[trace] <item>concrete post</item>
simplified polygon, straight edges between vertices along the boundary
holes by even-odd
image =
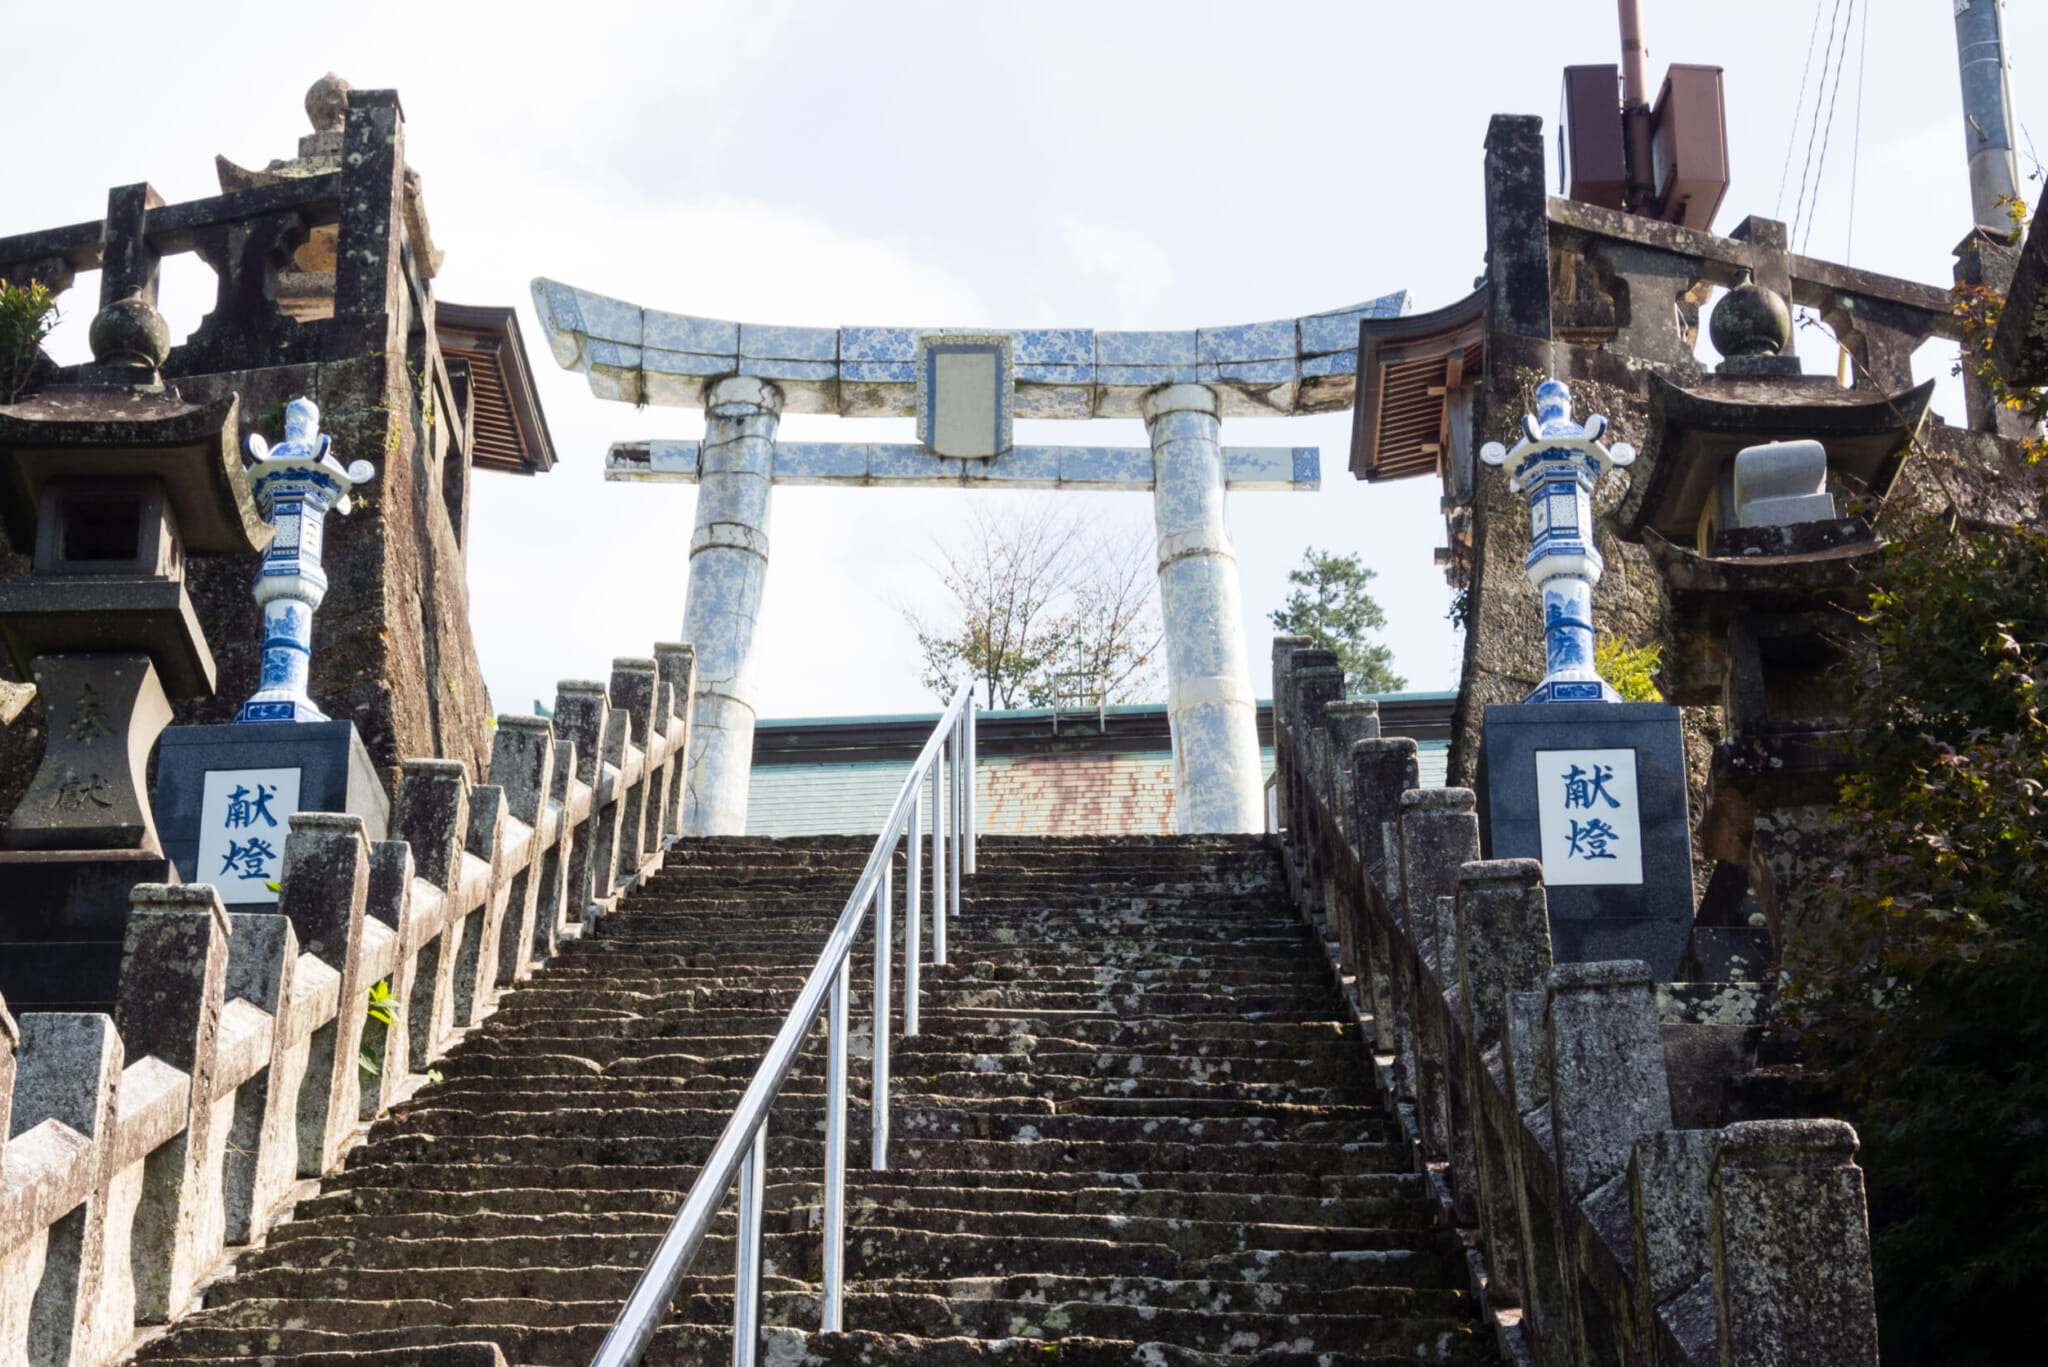
[[[187,1082],[185,1127],[146,1160],[132,1234],[136,1323],[164,1323],[184,1309],[199,1279],[219,1255],[224,1239],[223,1171],[234,1098],[217,1099],[215,1073],[231,925],[211,885],[138,884],[132,892],[115,1021],[126,1048],[145,1061],[150,1057],[185,1075]]]
[[[526,866],[514,875],[507,903],[506,920],[500,939],[496,986],[504,987],[531,974],[542,863],[540,848],[546,837],[555,748],[552,728],[546,720],[535,716],[501,716],[494,737],[491,777],[505,791],[509,815],[526,824],[531,830]]]
[[[1710,1243],[1720,1363],[1725,1367],[1789,1367],[1793,1364],[1876,1364],[1877,1332],[1862,1174],[1853,1159],[1858,1143],[1853,1127],[1836,1120],[1744,1121],[1723,1129],[1710,1176]]]
[[[614,856],[614,874],[622,882],[637,876],[647,855],[660,847],[659,831],[647,829],[650,800],[658,797],[655,778],[651,771],[654,731],[660,690],[659,667],[654,658],[615,657],[609,683],[609,692],[615,717],[623,717],[628,727],[627,743],[642,752],[643,781],[624,796],[620,830]]]
[[[753,669],[754,643],[768,562],[768,524],[775,435],[782,403],[782,392],[773,384],[755,377],[733,376],[712,381],[704,396],[706,428],[702,449],[683,636],[696,649],[697,689],[691,711],[689,780],[684,802],[684,835],[744,834],[755,718]]]
[[[654,652],[660,680],[674,691],[674,714],[687,722],[696,688],[695,648],[686,643],[656,642]],[[666,802],[662,813],[660,836],[681,835],[684,801],[687,790],[686,771],[691,752],[685,740],[682,758],[673,763]]]
[[[1161,603],[1166,635],[1170,718],[1175,758],[1178,825],[1180,832],[1254,832],[1262,829],[1262,776],[1235,558],[1224,522],[1225,474],[1220,446],[1217,395],[1205,386],[1177,383],[1148,395],[1142,403],[1155,460],[1154,501]],[[705,638],[693,637],[702,653]]]
[[[565,897],[569,919],[582,921],[593,901],[609,895],[611,879],[596,857],[601,848],[609,849],[609,841],[599,840],[600,828],[616,819],[616,810],[606,815],[607,804],[603,800],[603,768],[610,713],[608,690],[602,681],[566,680],[559,682],[553,720],[557,737],[575,746],[574,779],[592,788],[592,811],[580,838],[575,840],[561,863],[566,872]]]
[[[9,1295],[0,1306],[1,1346],[16,1354],[26,1339],[25,1361],[57,1367],[95,1367],[116,1357],[133,1331],[135,1300],[129,1238],[145,1165],[132,1162],[116,1183],[119,1148],[113,1137],[125,1053],[111,1017],[98,1014],[27,1013],[19,1023],[20,1051],[9,1138],[27,1148],[41,1122],[52,1119],[69,1131],[68,1151],[89,1145],[92,1166],[85,1200],[49,1226],[39,1279],[30,1285],[23,1269],[10,1268]],[[18,1292],[32,1291],[24,1316]]]
[[[464,921],[454,910],[469,819],[467,770],[457,761],[415,759],[406,761],[392,822],[393,832],[412,847],[415,875],[443,893],[439,903],[430,914],[434,922],[423,929],[412,991],[403,1016],[408,1033],[408,1057],[413,1071],[422,1072],[440,1055],[442,1043],[454,1025],[455,985]],[[563,693],[558,693],[557,715],[561,717]]]
[[[357,1063],[367,1010],[368,982],[363,979],[363,941],[369,877],[370,845],[362,819],[350,814],[300,812],[292,815],[285,847],[279,911],[291,921],[300,949],[334,970],[339,980],[335,1019],[314,1030],[309,1043],[305,1078],[298,1093],[298,1177],[320,1177],[337,1162],[360,1111],[360,1078]],[[405,808],[415,765],[443,763],[460,774],[464,767],[457,761],[407,761],[407,780],[401,787],[399,808]]]
[[[235,1088],[231,1131],[227,1135],[224,1194],[226,1243],[234,1245],[248,1244],[261,1235],[263,1219],[290,1190],[297,1173],[296,1114],[308,1042],[302,1038],[294,1047],[291,1012],[298,945],[290,921],[280,914],[231,913],[228,962],[224,993],[229,1002],[242,998],[271,1016],[271,1048],[265,1068]]]

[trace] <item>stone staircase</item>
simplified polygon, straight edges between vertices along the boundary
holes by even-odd
[[[1117,839],[986,839],[951,936],[950,967],[925,966],[921,1035],[895,1041],[892,1170],[868,1171],[866,1067],[855,1063],[844,1334],[815,1333],[824,1125],[821,1032],[770,1119],[764,1363],[1311,1364],[1491,1360],[1465,1291],[1464,1265],[1374,1088],[1370,1056],[1332,986],[1328,960],[1285,902],[1277,853],[1251,836]],[[287,1364],[342,1352],[408,1362],[587,1364],[779,1024],[866,857],[866,838],[687,841],[603,923],[516,991],[439,1066],[444,1076],[377,1125],[344,1169],[206,1292],[205,1305],[140,1350],[152,1365],[256,1357]],[[734,1220],[728,1202],[644,1360],[652,1365],[729,1359]],[[856,1028],[869,1021],[870,960],[863,945],[854,968]]]

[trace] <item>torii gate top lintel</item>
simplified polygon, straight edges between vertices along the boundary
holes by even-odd
[[[917,339],[933,335],[999,333],[1008,337],[1014,366],[1016,418],[1064,419],[1143,417],[1143,397],[1163,384],[1196,383],[1216,389],[1220,416],[1276,416],[1347,410],[1352,404],[1360,321],[1406,315],[1412,300],[1405,289],[1331,312],[1260,323],[1173,331],[1107,331],[1084,328],[970,329],[891,327],[822,328],[748,324],[656,311],[539,277],[532,285],[535,308],[559,365],[584,373],[598,398],[660,406],[701,407],[707,382],[731,374],[771,379],[783,393],[783,411],[858,417],[904,417],[917,413]]]
[[[1223,415],[1286,416],[1348,409],[1352,404],[1361,321],[1407,313],[1406,291],[1333,312],[1249,325],[1176,331],[758,326],[650,310],[542,278],[532,282],[536,309],[558,363],[583,373],[599,398],[706,410],[704,439],[615,444],[606,458],[608,479],[698,484],[683,632],[697,652],[684,827],[693,836],[744,832],[752,746],[754,637],[768,562],[770,491],[775,483],[1152,491],[1180,828],[1184,831],[1256,831],[1263,826],[1262,776],[1234,550],[1223,513],[1228,489],[1312,491],[1319,486],[1319,455],[1312,447],[1224,448],[1218,434]],[[918,418],[918,445],[777,442],[775,432],[782,412]],[[1150,448],[1013,445],[1013,418],[1143,418]]]

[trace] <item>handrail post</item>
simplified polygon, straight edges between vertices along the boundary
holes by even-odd
[[[889,1059],[891,1011],[891,966],[893,923],[892,893],[893,847],[889,859],[884,861],[875,898],[875,976],[871,1092],[871,1170],[886,1171],[890,1124],[889,1089],[890,1064]]]
[[[977,872],[977,799],[976,782],[978,761],[977,706],[975,695],[970,691],[964,716],[965,785],[964,794],[964,873],[971,876]]]
[[[760,1332],[762,1242],[766,1159],[767,1119],[764,1114],[747,1157],[742,1161],[738,1181],[733,1367],[757,1367]]]
[[[936,921],[934,932],[934,962],[940,965],[947,964],[947,919],[958,914],[961,872],[961,849],[960,818],[962,809],[960,756],[965,712],[950,729],[944,757],[948,781],[948,874],[947,914]]]
[[[821,1332],[839,1332],[842,1328],[842,1291],[845,1236],[845,1194],[847,1130],[848,1001],[851,964],[850,958],[842,960],[832,990],[828,1022],[828,1108],[823,1203],[824,1222],[823,1269],[820,1314]]]
[[[908,865],[905,887],[904,1008],[904,1038],[918,1035],[919,978],[921,953],[922,849],[921,817],[918,800],[913,799],[908,818]]]
[[[934,756],[931,772],[933,810],[932,835],[932,874],[931,905],[933,926],[934,964],[944,964],[944,944],[948,880],[946,848],[950,824],[947,808],[951,792],[945,782],[945,761],[947,746],[942,744]]]

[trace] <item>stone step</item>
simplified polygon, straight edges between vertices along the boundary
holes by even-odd
[[[1305,1354],[1344,1351],[1394,1355],[1438,1335],[1456,1335],[1462,1326],[1451,1316],[1413,1319],[1368,1312],[1326,1315],[1194,1311],[1086,1302],[981,1301],[855,1294],[844,1307],[854,1335],[928,1341],[964,1337],[979,1341],[1071,1339],[1147,1341],[1192,1352],[1244,1357],[1276,1349]],[[245,1322],[200,1322],[181,1332],[179,1352],[235,1357],[346,1350],[350,1346],[409,1346],[486,1336],[513,1362],[587,1361],[610,1325],[600,1306],[587,1306],[585,1321],[563,1322],[562,1307],[534,1301],[472,1302],[453,1323],[431,1319],[424,1306],[391,1319],[418,1318],[414,1323],[356,1325],[341,1319],[327,1328],[293,1320],[288,1328]],[[717,1335],[730,1319],[730,1299],[706,1297],[678,1307],[684,1322],[663,1333]],[[763,1305],[768,1329],[815,1331],[816,1309],[793,1298]],[[145,1352],[138,1361],[161,1361]]]
[[[694,1165],[571,1165],[545,1167],[520,1163],[465,1164],[457,1162],[410,1163],[355,1163],[323,1180],[323,1200],[334,1194],[361,1190],[475,1192],[512,1188],[594,1192],[653,1189],[673,1192],[677,1203],[697,1175]],[[1167,1171],[1139,1174],[1123,1171],[1024,1169],[953,1169],[923,1165],[873,1175],[890,1183],[944,1191],[992,1189],[1057,1192],[1116,1187],[1136,1192],[1239,1193],[1255,1187],[1245,1174],[1233,1171]],[[1263,1179],[1263,1184],[1283,1193],[1321,1200],[1363,1199],[1383,1195],[1391,1184],[1406,1184],[1423,1191],[1421,1176],[1406,1170],[1390,1169],[1378,1171],[1342,1171],[1320,1174],[1278,1173]],[[772,1184],[800,1187],[816,1173],[771,1174]]]
[[[1465,1264],[1378,1093],[1371,1062],[1314,935],[1291,912],[1274,847],[1259,837],[988,840],[949,927],[950,963],[922,965],[921,1035],[905,1039],[894,1002],[891,1171],[867,1170],[872,949],[855,948],[849,1121],[847,1334],[816,1334],[822,1219],[823,1035],[814,1029],[769,1118],[764,1304],[769,1360],[813,1367],[1026,1367],[1141,1363],[1148,1367],[1350,1367],[1492,1359],[1465,1290]],[[341,1367],[342,1360],[577,1367],[587,1364],[808,976],[873,843],[847,837],[777,842],[747,838],[684,842],[612,913],[596,919],[436,1065],[443,1074],[390,1117],[188,1317],[138,1353],[151,1366],[265,1359],[266,1367]],[[727,1359],[735,1224],[730,1193],[645,1360],[650,1365]],[[901,912],[891,909],[900,990]]]
[[[900,1095],[894,1100],[889,1122],[897,1135],[1035,1142],[1066,1139],[1113,1143],[1133,1141],[1231,1143],[1284,1139],[1297,1141],[1372,1142],[1393,1132],[1392,1123],[1375,1107],[1311,1107],[1248,1101],[1223,1101],[1210,1108],[1183,1102],[1179,1113],[1162,1113],[1168,1105],[1101,1097],[1058,1105],[1045,1097],[941,1098],[913,1101]],[[516,1109],[510,1106],[418,1105],[406,1108],[391,1126],[393,1136],[512,1135],[537,1138],[603,1135],[613,1138],[714,1136],[721,1132],[737,1101],[736,1092],[725,1105],[689,1096],[653,1099],[664,1104],[633,1104],[635,1098],[562,1097],[564,1103]],[[823,1134],[827,1116],[821,1097],[782,1097],[771,1111],[770,1129],[798,1135]],[[870,1126],[869,1108],[848,1102],[849,1124],[854,1132]]]
[[[362,1351],[432,1349],[442,1354],[449,1339],[490,1334],[509,1362],[566,1367],[587,1363],[602,1341],[605,1325],[541,1328],[478,1326],[451,1330],[429,1327],[371,1331],[355,1336],[285,1329],[258,1337],[247,1331],[225,1331],[217,1351],[188,1357],[152,1356],[149,1362],[178,1364],[242,1360],[260,1353],[265,1367],[326,1367],[351,1339]],[[1045,1367],[1049,1344],[1032,1336],[933,1338],[858,1330],[826,1335],[783,1326],[765,1331],[761,1359],[770,1363],[801,1363],[808,1367],[869,1367],[878,1362],[913,1362],[929,1367]],[[1056,1344],[1060,1367],[1226,1367],[1255,1363],[1260,1367],[1390,1367],[1397,1362],[1476,1363],[1472,1348],[1446,1329],[1422,1352],[1371,1354],[1297,1352],[1290,1349],[1250,1354],[1213,1354],[1147,1339],[1099,1339],[1067,1334]],[[669,1324],[657,1330],[642,1360],[643,1367],[695,1367],[731,1358],[730,1329],[724,1326]],[[416,1360],[481,1365],[485,1358],[423,1356]]]
[[[964,1186],[954,1182],[913,1181],[922,1174],[854,1172],[846,1183],[849,1209],[867,1205],[888,1210],[941,1205],[953,1211],[1075,1213],[1185,1220],[1339,1224],[1429,1228],[1436,1210],[1420,1179],[1408,1174],[1386,1174],[1377,1193],[1337,1197],[1303,1196],[1287,1192],[1147,1190],[1116,1186]],[[541,1187],[448,1191],[369,1187],[328,1192],[299,1204],[291,1226],[341,1216],[512,1214],[541,1216],[624,1213],[671,1217],[685,1196],[681,1187],[608,1189]],[[820,1184],[796,1181],[771,1186],[764,1195],[767,1210],[789,1212],[791,1230],[818,1227]]]
[[[1375,1097],[1364,1079],[1323,1085],[1118,1075],[1111,1073],[1068,1075],[1038,1071],[997,1058],[986,1068],[925,1075],[901,1074],[892,1077],[894,1094],[919,1104],[942,1104],[1000,1098],[1041,1100],[1063,1113],[1209,1113],[1245,1105],[1339,1106],[1375,1107]],[[684,1069],[673,1075],[641,1071],[610,1073],[587,1070],[563,1075],[460,1075],[435,1091],[436,1104],[471,1109],[541,1109],[544,1105],[735,1106],[748,1078]],[[819,1098],[827,1089],[821,1068],[785,1079],[781,1096]],[[850,1079],[851,1099],[865,1105],[872,1089],[864,1075]]]

